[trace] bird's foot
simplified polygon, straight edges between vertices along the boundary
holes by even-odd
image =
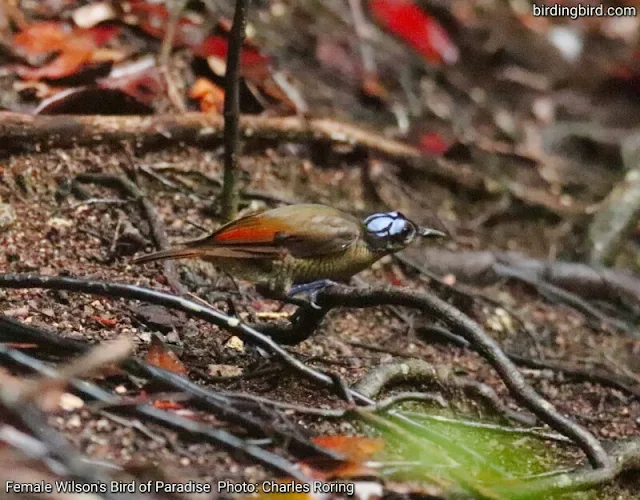
[[[311,307],[318,310],[322,308],[317,304],[316,299],[319,292],[326,288],[339,285],[337,282],[327,279],[323,279],[307,283],[292,286],[289,290],[287,294],[290,297],[300,294],[309,294],[310,302]]]

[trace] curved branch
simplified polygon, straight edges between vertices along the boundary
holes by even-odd
[[[535,425],[536,419],[532,414],[513,411],[506,406],[492,388],[479,382],[468,380],[455,376],[450,373],[438,373],[430,363],[420,359],[409,359],[403,362],[382,365],[374,369],[352,387],[353,389],[369,397],[373,398],[387,386],[405,382],[420,382],[447,386],[467,392],[473,392],[482,399],[498,414],[505,419],[510,419],[528,425]]]

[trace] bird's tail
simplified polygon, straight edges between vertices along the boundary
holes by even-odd
[[[199,257],[203,252],[197,248],[179,248],[177,249],[171,249],[163,250],[149,254],[133,259],[131,263],[140,264],[162,260],[173,260]]]

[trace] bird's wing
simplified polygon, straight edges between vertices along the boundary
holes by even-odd
[[[296,205],[271,210],[239,219],[224,226],[212,234],[202,239],[189,243],[188,248],[193,250],[197,249],[208,255],[217,256],[222,252],[226,256],[245,258],[277,257],[284,252],[300,258],[326,255],[343,251],[355,243],[361,233],[361,226],[358,220],[349,215],[329,207],[318,205]]]

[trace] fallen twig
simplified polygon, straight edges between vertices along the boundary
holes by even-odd
[[[599,309],[577,295],[561,288],[546,282],[541,278],[524,271],[500,264],[496,264],[494,268],[500,275],[507,278],[511,278],[534,287],[543,296],[549,300],[556,301],[567,304],[583,314],[588,318],[607,324],[617,329],[625,332],[636,338],[640,337],[640,333],[636,327],[609,315]]]
[[[86,293],[100,296],[124,298],[134,300],[140,300],[174,309],[183,311],[192,316],[205,320],[239,336],[270,353],[291,369],[305,378],[322,386],[334,389],[334,382],[330,376],[307,366],[295,358],[269,337],[242,322],[236,318],[227,315],[205,304],[197,303],[184,297],[175,296],[167,293],[132,285],[56,276],[44,276],[24,274],[0,274],[0,288],[40,288],[64,290],[81,293]],[[368,404],[375,404],[372,400],[352,390],[352,395],[359,403]]]
[[[41,148],[62,147],[83,144],[108,143],[119,144],[124,141],[134,140],[142,143],[152,141],[163,141],[203,144],[222,139],[224,128],[224,117],[216,114],[192,112],[180,114],[146,116],[42,115],[31,115],[9,112],[0,112],[0,144],[7,149],[19,149],[28,143],[39,144]],[[299,116],[273,117],[254,115],[241,115],[239,121],[239,129],[244,139],[262,140],[269,139],[296,141],[322,140],[339,143],[347,143],[366,148],[379,153],[401,159],[421,158],[419,150],[405,143],[390,139],[356,125],[325,118],[307,118]]]
[[[529,327],[526,321],[515,311],[501,302],[480,292],[468,289],[458,284],[450,284],[445,281],[434,273],[414,260],[401,254],[393,256],[404,264],[426,276],[438,286],[459,296],[473,300],[480,300],[493,306],[501,308],[520,324],[522,330],[530,339],[539,357],[542,351],[539,340],[533,331]]]
[[[348,417],[352,412],[353,406],[342,409],[309,407],[304,405],[277,401],[264,397],[245,393],[231,392],[224,392],[225,395],[233,399],[244,401],[253,406],[267,406],[286,410],[301,414],[312,415],[328,418],[339,418]],[[447,406],[441,395],[437,394],[418,392],[402,392],[391,396],[370,406],[363,406],[364,409],[374,412],[384,412],[389,410],[394,406],[401,403],[409,401],[416,401],[436,403],[440,406]]]
[[[128,360],[123,364],[127,370],[168,385],[173,388],[192,396],[194,403],[211,410],[216,414],[229,421],[241,424],[245,427],[267,436],[275,437],[280,434],[274,424],[272,417],[270,421],[260,420],[238,409],[232,405],[230,399],[223,393],[218,393],[204,388],[177,374],[138,360]],[[338,459],[338,455],[333,455],[305,438],[292,434],[286,433],[281,441],[287,441],[288,446],[304,456],[313,455],[324,455],[330,458]]]

